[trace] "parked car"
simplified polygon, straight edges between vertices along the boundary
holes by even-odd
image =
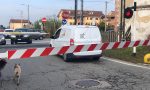
[[[19,42],[27,42],[29,44],[33,43],[32,42],[32,38],[30,34],[26,32],[28,32],[28,29],[24,28],[19,28],[21,29],[17,29],[13,32],[16,32],[16,34],[12,34],[11,37],[11,44],[17,44]]]
[[[2,34],[0,34],[0,45],[6,45],[6,43],[5,36]]]
[[[38,34],[34,34],[30,37],[32,37],[32,39],[39,40],[43,40],[44,37],[43,36],[38,30],[34,29],[30,29],[29,33],[30,32],[34,32]]]
[[[5,32],[6,32],[5,35],[6,38],[10,38],[11,34],[11,32],[14,32],[14,29],[5,29],[4,33]]]
[[[5,29],[4,33],[5,32],[14,32],[14,29]]]
[[[48,37],[50,35],[43,30],[39,29],[36,31],[40,32],[41,36],[44,38]]]
[[[79,26],[75,25],[65,25],[61,27],[60,27],[51,38],[50,43],[50,47],[59,47],[63,46],[78,45],[97,44],[98,44],[102,43],[101,34],[99,28],[97,26],[93,26],[77,25]],[[87,51],[75,53],[71,53],[65,54],[64,53],[63,58],[65,61],[69,61],[73,59],[71,58],[80,57],[87,57],[92,58],[96,60],[100,60],[98,59],[100,58],[102,54],[102,50],[97,50],[93,51]]]

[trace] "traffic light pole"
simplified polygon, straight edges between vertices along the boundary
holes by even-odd
[[[133,24],[133,30],[135,31],[136,30],[136,26],[135,22],[136,18],[136,2],[134,2],[134,11]],[[133,51],[132,55],[135,56],[136,56],[136,47],[133,47]],[[133,35],[133,40],[135,40],[135,35]]]
[[[120,10],[121,8],[120,13],[120,25],[119,38],[121,42],[122,36],[122,31],[123,27],[122,29],[123,23],[122,25],[123,15],[123,0],[121,0],[121,6]]]
[[[123,39],[125,39],[125,19],[123,14]],[[126,0],[124,0],[124,7],[123,7],[123,10],[125,10],[125,7],[126,7]],[[123,11],[124,12],[124,11]],[[124,14],[124,13],[123,13]]]
[[[75,15],[74,19],[75,23],[74,21],[75,26],[77,23],[77,5],[78,1],[76,0],[75,1],[75,6],[74,17]]]

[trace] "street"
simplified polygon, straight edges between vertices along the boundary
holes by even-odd
[[[88,59],[76,59],[72,61],[74,62],[64,62],[61,56],[49,56],[47,57],[40,57],[25,59],[9,60],[8,63],[2,72],[2,76],[0,90],[149,90],[150,86],[150,72],[148,68],[143,68],[131,66],[119,63],[104,59],[101,58],[99,61],[96,61]],[[48,39],[38,41],[33,41],[33,44],[25,44],[9,45],[9,43],[5,46],[0,46],[0,47],[2,51],[0,52],[5,52],[6,50],[13,49],[27,48],[36,47],[45,47],[49,45]],[[21,64],[22,72],[20,80],[20,84],[18,87],[16,84],[13,80],[13,71],[15,63],[19,63]]]

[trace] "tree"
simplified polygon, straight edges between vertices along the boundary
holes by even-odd
[[[52,36],[57,29],[61,26],[61,21],[59,20],[54,16],[50,17],[47,17],[47,20],[45,24],[44,23],[45,31],[51,35]],[[34,23],[34,28],[39,29],[41,28],[41,25],[40,27],[39,22],[41,22],[41,19],[37,21]]]
[[[39,23],[40,23],[40,21],[36,21],[34,24],[34,28],[37,29],[41,29],[41,27]]]
[[[102,31],[106,30],[105,29],[105,22],[101,22],[99,26],[99,29]]]

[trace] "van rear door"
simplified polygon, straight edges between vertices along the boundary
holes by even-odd
[[[80,45],[91,44],[100,44],[101,42],[101,35],[99,30],[98,27],[94,26],[91,26],[87,27],[77,27],[75,30],[75,40],[74,40],[76,45]]]

